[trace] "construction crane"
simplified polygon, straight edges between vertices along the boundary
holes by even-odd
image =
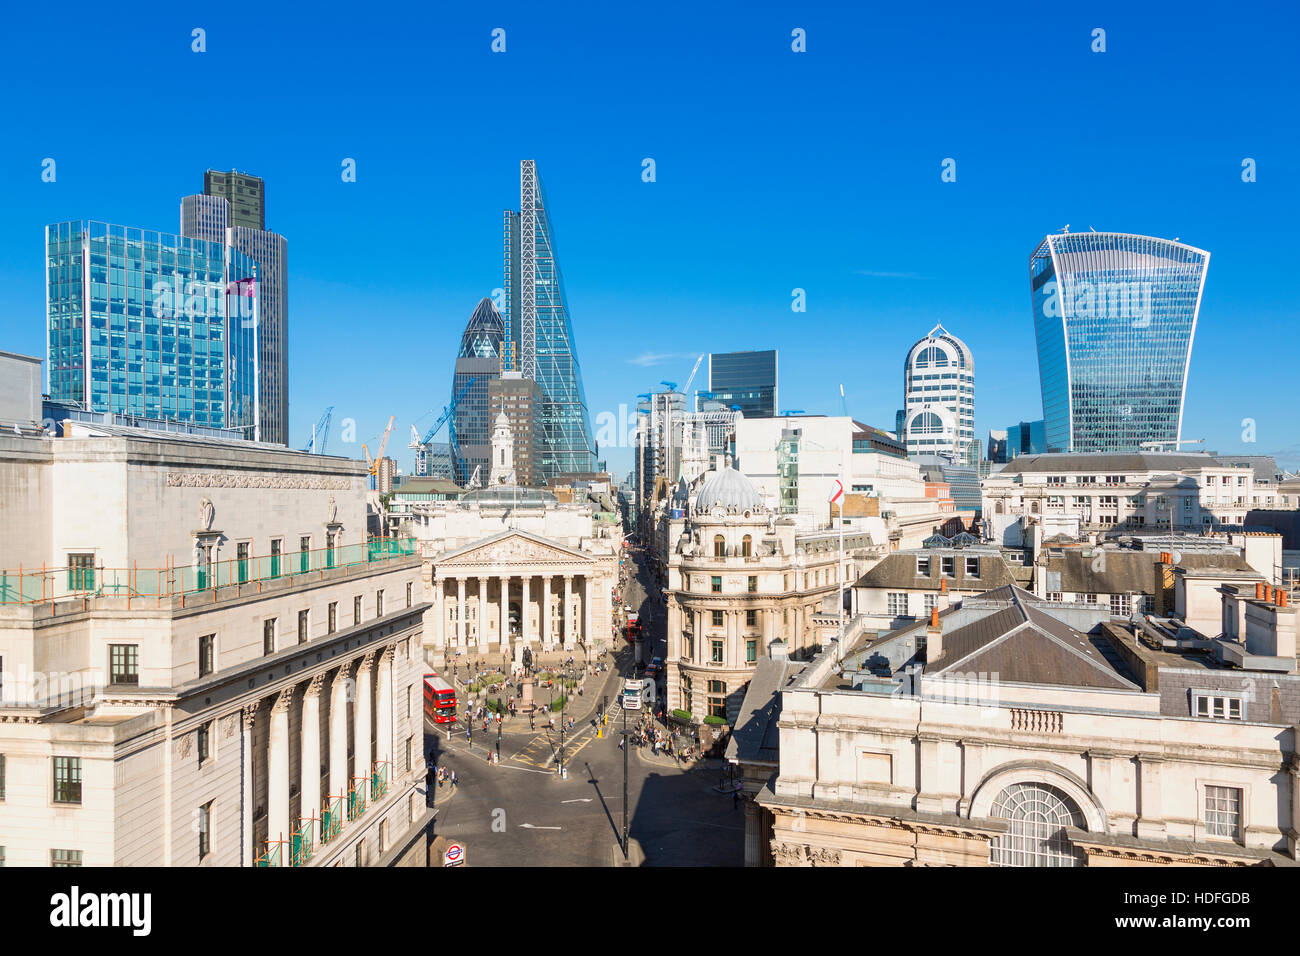
[[[844,387],[842,383],[839,385],[841,399],[842,413],[845,417],[848,417],[847,405],[846,400]]]
[[[701,354],[697,359],[683,389],[683,394],[690,395],[691,386],[705,355]]]
[[[333,406],[329,406],[325,410],[319,421],[313,428],[311,439],[303,451],[316,454],[325,454],[329,429],[332,416]]]
[[[417,438],[417,434],[414,425],[412,425],[412,440],[409,447],[415,448],[421,445],[427,445],[431,443],[434,437],[441,428],[453,416],[458,405],[475,383],[476,379],[472,377],[458,393],[453,397],[451,403],[443,407],[443,412],[428,430],[422,439]]]
[[[665,386],[668,391],[676,391],[676,383],[671,381],[661,380],[660,384]]]
[[[378,463],[383,459],[385,449],[395,421],[395,416],[391,416],[382,437],[376,456],[372,459],[368,451],[367,445],[363,442],[363,453],[365,454],[370,476],[377,476]]]

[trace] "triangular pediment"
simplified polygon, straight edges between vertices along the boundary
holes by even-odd
[[[439,570],[449,566],[481,568],[532,564],[586,567],[594,563],[594,557],[540,536],[519,530],[508,530],[443,555],[435,563]]]

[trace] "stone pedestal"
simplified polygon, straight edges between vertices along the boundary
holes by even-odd
[[[530,712],[535,708],[534,697],[534,682],[532,678],[527,678],[522,681],[520,687],[520,694],[519,711],[525,713]]]

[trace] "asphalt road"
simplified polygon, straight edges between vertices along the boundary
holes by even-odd
[[[463,732],[447,737],[445,728],[426,723],[426,753],[435,749],[437,762],[457,772],[458,788],[433,788],[437,810],[434,833],[464,843],[468,866],[608,866],[623,829],[625,753],[617,745],[623,715],[615,703],[609,736],[598,739],[590,723],[578,726],[565,740],[568,768],[567,780],[555,772],[559,734],[508,734],[501,741],[501,763],[490,766],[484,758],[489,740],[475,737],[475,747],[467,750]],[[647,866],[743,866],[743,809],[733,806],[731,795],[717,791],[724,772],[716,763],[686,772],[663,758],[652,760],[633,747],[627,754],[628,821],[631,837],[641,844]],[[590,691],[615,698],[622,675],[611,671],[606,688],[592,687]],[[644,580],[627,592],[645,605]],[[631,666],[630,652],[619,655],[621,671]],[[629,727],[638,715],[628,715]]]

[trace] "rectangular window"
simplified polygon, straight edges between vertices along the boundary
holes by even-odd
[[[408,608],[412,607],[413,601],[413,584],[409,581],[406,585],[406,607]]]
[[[196,733],[197,743],[197,752],[198,764],[201,768],[209,759],[211,754],[211,737],[210,733],[211,727],[211,723],[204,723],[199,726]]]
[[[281,571],[281,558],[283,547],[283,540],[278,538],[271,541],[270,577],[275,578],[279,578]]]
[[[276,618],[272,618],[264,620],[264,655],[270,655],[276,652]]]
[[[721,593],[722,589],[722,580],[721,576],[711,576],[711,593]]]
[[[337,628],[337,602],[329,602],[327,612],[327,633],[331,634],[335,632]]]
[[[93,553],[69,553],[68,558],[68,590],[74,591],[95,590],[95,580],[94,557]]]
[[[951,556],[941,556],[941,571],[942,575],[952,577],[955,573],[955,557]]]
[[[746,610],[746,627],[757,627],[757,611],[754,609]]]
[[[198,838],[198,852],[200,861],[206,858],[211,851],[212,813],[212,801],[199,807],[197,820]]]
[[[746,663],[756,663],[756,653],[757,641],[754,639],[750,639],[746,641]]]
[[[887,611],[890,616],[907,616],[908,612],[908,595],[904,592],[887,592]]]
[[[1232,696],[1196,693],[1194,701],[1193,715],[1199,717],[1226,720],[1244,720],[1241,697]]]
[[[715,663],[723,663],[724,659],[724,642],[721,640],[711,640],[711,661]]]
[[[300,549],[299,572],[305,572],[309,570],[310,564],[311,536],[300,536]]]
[[[965,576],[969,578],[977,578],[980,576],[979,557],[965,557]]]
[[[215,634],[201,636],[199,640],[198,657],[199,677],[203,677],[212,674],[215,668]]]
[[[82,851],[69,849],[51,849],[51,866],[60,868],[65,867],[82,867]]]
[[[116,684],[139,685],[138,657],[138,645],[110,645],[110,683]]]
[[[362,621],[362,595],[357,595],[354,599],[354,625],[359,625]]]
[[[384,592],[381,588],[376,591],[376,616],[381,618],[384,614]]]
[[[924,596],[924,610],[926,615],[928,616],[932,610],[938,608],[938,594],[934,593],[926,593]]]
[[[1132,610],[1131,603],[1131,596],[1127,594],[1112,594],[1110,597],[1110,609],[1112,615],[1121,616],[1126,616],[1130,615]]]
[[[388,819],[381,820],[379,831],[379,851],[382,855],[388,848],[389,844],[388,839],[389,828]]]
[[[929,577],[931,565],[929,556],[918,556],[916,559],[916,570],[917,576],[925,577]]]
[[[305,609],[298,611],[298,624],[297,631],[299,644],[307,643],[309,639],[309,611]]]
[[[248,580],[250,547],[250,542],[239,542],[236,546],[236,571],[237,583],[244,583]]]
[[[1241,789],[1218,786],[1205,786],[1205,819],[1207,832],[1211,835],[1237,838],[1240,832],[1241,812]]]
[[[748,593],[757,593],[757,576],[748,576]]]
[[[406,702],[405,711],[407,719],[410,719],[412,715],[412,688],[408,686],[405,693]]]
[[[6,770],[5,761],[5,756],[0,753],[0,802],[3,802],[5,798],[5,774]]]
[[[405,756],[405,772],[412,772],[414,761],[414,736],[408,736],[406,741]]]
[[[726,687],[725,682],[711,679],[708,683],[708,708],[710,716],[726,717],[726,709],[725,705]]]
[[[82,801],[82,776],[81,757],[53,757],[53,798],[55,803],[72,804],[79,805]]]

